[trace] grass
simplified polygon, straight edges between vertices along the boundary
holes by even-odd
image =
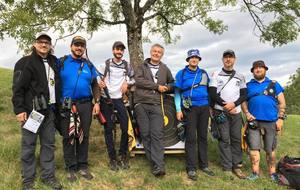
[[[196,183],[187,179],[185,171],[185,160],[184,155],[165,155],[167,175],[162,179],[158,179],[152,176],[148,163],[142,154],[130,159],[131,168],[126,171],[113,172],[108,169],[108,161],[106,148],[103,135],[103,129],[95,122],[93,122],[90,134],[90,140],[89,159],[90,169],[95,177],[92,181],[87,181],[81,178],[74,184],[67,183],[62,151],[61,138],[58,134],[56,137],[56,175],[63,185],[64,189],[77,190],[81,189],[90,190],[97,189],[106,190],[123,189],[150,190],[154,189],[161,190],[193,189],[228,190],[236,189],[240,190],[257,189],[286,189],[275,184],[269,181],[266,170],[266,165],[264,157],[264,153],[262,153],[262,159],[261,168],[263,172],[261,177],[257,182],[253,182],[245,180],[229,180],[223,173],[219,164],[219,160],[217,142],[209,138],[209,166],[216,172],[216,177],[209,177],[198,171],[199,179]],[[11,98],[12,70],[0,69],[0,74],[1,78],[0,83],[0,171],[0,189],[20,189],[22,184],[20,161],[20,128],[12,111]],[[290,114],[288,119],[285,123],[285,130],[282,136],[279,137],[279,141],[277,159],[287,154],[291,156],[300,156],[300,149],[296,146],[300,144],[299,132],[300,122],[300,116]],[[49,189],[40,182],[39,175],[40,168],[38,163],[37,169],[36,188],[41,189]],[[244,155],[245,167],[244,169],[246,173],[250,174],[250,164],[247,155]],[[39,152],[39,147],[37,147],[36,155],[38,156]]]

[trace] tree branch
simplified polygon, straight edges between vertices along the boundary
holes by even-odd
[[[153,5],[157,0],[147,0],[143,7],[141,9],[141,14],[144,15],[146,11],[150,9],[151,5],[152,7]]]

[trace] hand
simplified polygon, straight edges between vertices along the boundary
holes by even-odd
[[[282,119],[278,119],[276,123],[276,129],[279,134],[282,130],[283,124],[283,120]]]
[[[229,111],[236,107],[234,103],[232,102],[222,102],[225,104],[224,109],[227,109],[225,110]]]
[[[229,113],[233,115],[237,114],[237,112],[236,108],[234,108],[230,110]]]
[[[95,103],[93,109],[92,114],[95,115],[99,114],[100,111],[100,107],[99,103]]]
[[[182,121],[183,117],[183,113],[181,112],[177,112],[176,115],[177,120]]]
[[[252,121],[256,119],[250,112],[248,112],[245,114],[248,121]]]
[[[102,79],[99,84],[99,87],[102,89],[106,87],[106,84]]]
[[[158,90],[158,91],[162,93],[167,91],[168,89],[168,87],[163,85],[159,85]]]
[[[121,91],[123,95],[124,94],[127,92],[128,88],[128,83],[125,81],[124,81],[121,87]]]
[[[23,113],[20,113],[17,115],[16,116],[18,122],[25,122],[27,119],[27,113],[25,112],[21,112]]]

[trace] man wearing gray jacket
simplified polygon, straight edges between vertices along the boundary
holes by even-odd
[[[146,59],[144,63],[140,64],[136,70],[135,77],[136,84],[135,99],[135,110],[138,124],[140,129],[142,141],[147,158],[150,162],[152,166],[152,174],[157,177],[165,175],[164,158],[163,135],[163,129],[164,123],[162,110],[161,103],[161,98],[162,94],[171,90],[172,88],[170,84],[174,82],[172,75],[169,69],[165,64],[160,61],[164,53],[164,48],[159,44],[154,44],[151,48],[150,53],[151,57]]]

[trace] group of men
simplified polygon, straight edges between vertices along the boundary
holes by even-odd
[[[164,159],[163,132],[164,123],[162,101],[165,93],[175,92],[176,117],[179,121],[186,120],[185,133],[186,168],[188,177],[193,180],[197,180],[197,162],[200,169],[208,175],[213,176],[214,172],[208,168],[207,141],[208,122],[211,115],[219,133],[219,147],[222,167],[225,172],[232,172],[240,178],[246,178],[241,170],[242,164],[241,133],[242,121],[241,106],[249,122],[255,123],[253,128],[249,127],[248,134],[253,173],[248,178],[253,180],[259,178],[259,161],[260,139],[262,134],[265,148],[271,179],[276,181],[275,164],[276,132],[281,130],[285,113],[285,104],[282,87],[276,82],[265,77],[267,68],[262,60],[254,62],[251,71],[255,78],[246,84],[244,76],[233,69],[236,57],[232,50],[226,50],[223,54],[223,69],[213,73],[210,79],[206,71],[198,66],[201,60],[200,51],[196,49],[189,50],[186,60],[189,64],[176,74],[175,81],[169,68],[161,60],[164,54],[164,47],[159,44],[154,44],[150,50],[150,57],[134,69],[123,57],[125,46],[121,41],[115,42],[112,47],[113,58],[106,60],[104,64],[97,69],[88,59],[86,53],[86,40],[80,36],[74,37],[70,45],[71,53],[58,59],[51,52],[51,37],[43,33],[36,37],[31,54],[20,59],[15,65],[13,80],[13,94],[12,101],[17,119],[21,124],[22,137],[21,144],[21,161],[22,167],[23,189],[34,189],[34,183],[36,171],[35,156],[36,141],[39,135],[41,147],[40,151],[41,181],[54,189],[61,189],[62,186],[55,177],[54,151],[55,147],[55,129],[59,131],[62,136],[64,160],[67,172],[67,178],[71,183],[77,180],[78,174],[90,181],[93,177],[88,168],[89,131],[93,115],[95,116],[102,112],[105,119],[104,126],[104,134],[109,160],[109,166],[111,170],[128,169],[129,165],[127,157],[128,147],[128,112],[124,105],[123,98],[130,85],[135,84],[134,98],[134,110],[146,156],[149,161],[153,175],[157,177],[166,175]],[[116,117],[120,123],[121,133],[120,148],[117,155],[114,145],[113,132]],[[23,127],[33,120],[34,111],[44,116],[43,122],[38,123],[37,132],[33,132]]]

